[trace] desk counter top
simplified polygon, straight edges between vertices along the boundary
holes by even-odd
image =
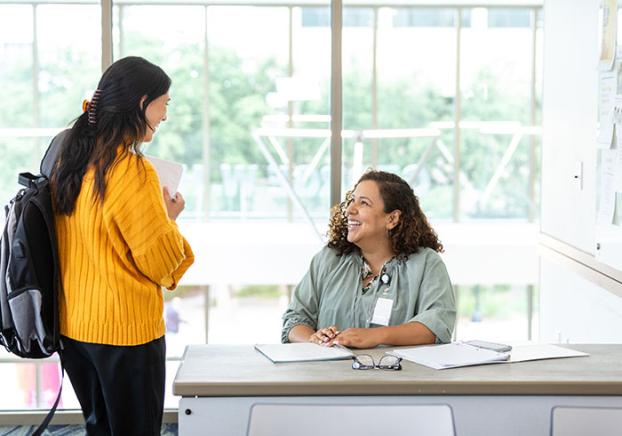
[[[351,360],[315,362],[274,364],[254,349],[252,345],[191,345],[186,348],[184,359],[175,378],[173,389],[175,396],[270,396],[367,395],[622,395],[622,345],[562,345],[568,348],[586,352],[591,356],[505,364],[485,365],[443,370],[435,370],[407,361],[402,361],[403,371],[367,370],[351,370]],[[380,357],[385,350],[375,349],[356,351]]]

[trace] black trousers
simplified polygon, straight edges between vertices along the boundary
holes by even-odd
[[[86,429],[89,436],[109,435],[116,436],[160,436],[164,402],[165,368],[166,346],[164,336],[158,339],[142,345],[134,346],[116,346],[81,342],[64,337],[62,339],[64,348],[59,354],[80,403],[86,424]]]

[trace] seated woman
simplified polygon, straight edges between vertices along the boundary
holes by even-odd
[[[456,315],[454,292],[444,264],[437,252],[443,251],[443,247],[420,207],[418,200],[410,186],[397,175],[380,171],[368,171],[358,181],[353,191],[346,194],[346,201],[334,208],[329,226],[328,243],[313,259],[309,270],[295,290],[288,308],[283,317],[282,342],[310,342],[330,346],[336,344],[357,348],[371,348],[381,345],[411,345],[450,342],[454,326]]]

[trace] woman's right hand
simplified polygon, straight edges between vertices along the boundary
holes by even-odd
[[[335,325],[328,327],[319,330],[310,335],[308,341],[314,343],[321,345],[329,343],[332,340],[340,333]]]
[[[163,196],[168,215],[170,219],[175,220],[183,210],[185,207],[185,201],[182,195],[178,192],[171,198],[168,188],[164,187],[163,190]]]

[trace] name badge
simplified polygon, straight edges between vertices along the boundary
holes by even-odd
[[[380,325],[388,326],[391,315],[392,310],[393,300],[385,298],[378,298],[376,304],[371,323],[373,324]]]

